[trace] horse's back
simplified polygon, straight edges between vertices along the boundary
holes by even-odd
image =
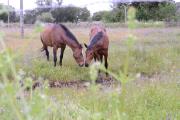
[[[57,24],[47,24],[49,25],[45,26],[44,30],[41,34],[41,37],[42,43],[46,45],[47,46],[51,46],[51,47],[55,45],[56,43],[58,47],[58,45],[62,42],[62,39],[61,39],[64,34],[64,32],[61,27]]]
[[[52,46],[52,42],[51,35],[53,27],[53,25],[52,24],[48,25],[50,24],[46,25],[43,31],[42,33],[41,31],[41,40],[44,45],[48,46]]]
[[[90,37],[91,38],[97,34],[99,32],[104,32],[102,33],[106,34],[106,30],[105,27],[97,25],[95,25],[91,27],[90,34],[89,33]]]
[[[98,44],[100,44],[98,45],[105,49],[108,49],[109,43],[109,39],[107,34],[106,31],[105,27],[96,25],[97,26],[92,26],[90,32],[89,36],[90,34],[90,43],[94,37],[99,33],[102,32],[103,36],[102,37],[99,41],[100,42],[95,43]]]

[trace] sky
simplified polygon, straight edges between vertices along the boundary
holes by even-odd
[[[103,10],[109,10],[111,9],[109,0],[63,0],[63,4],[61,5],[72,5],[80,7],[87,7],[90,12],[92,13]],[[36,7],[36,3],[35,5],[36,0],[24,0],[24,9],[32,9]],[[20,0],[9,0],[9,3],[10,5],[14,7],[18,10],[20,7]],[[0,3],[2,3],[7,5],[8,1],[8,0],[0,0]],[[94,4],[95,3],[97,4]]]
[[[111,9],[110,4],[111,4],[110,1],[112,0],[63,0],[63,4],[61,5],[72,5],[80,7],[87,7],[88,9],[89,11],[90,9],[91,14],[98,11],[105,10],[109,10]],[[24,9],[32,9],[36,7],[35,1],[37,0],[24,0]],[[10,5],[14,7],[15,7],[18,11],[20,7],[19,3],[20,5],[20,0],[9,0]],[[8,0],[0,0],[0,3],[6,4],[7,5]],[[180,2],[180,0],[175,0],[176,2]]]

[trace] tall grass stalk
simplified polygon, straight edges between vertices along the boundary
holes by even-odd
[[[3,84],[4,84],[4,88],[2,88],[3,92],[7,97],[8,102],[9,101],[12,108],[16,114],[18,119],[20,120],[24,120],[23,119],[20,112],[19,112],[20,110],[16,107],[14,101],[12,100],[14,100],[13,96],[9,94],[9,90],[12,89],[7,87],[12,87],[12,83],[9,83],[9,79],[8,81],[7,77],[6,73],[2,72],[4,71],[0,71],[0,75],[2,76]],[[6,60],[7,62],[10,67],[11,72],[12,70],[12,75],[15,80],[16,80],[16,72],[15,67],[12,60],[10,55],[6,49],[6,46],[3,40],[3,33],[0,33],[0,42],[3,49],[4,54],[5,52]]]

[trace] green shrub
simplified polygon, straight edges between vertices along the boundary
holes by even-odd
[[[54,19],[51,13],[47,12],[48,13],[42,13],[41,15],[37,16],[37,20],[41,21],[42,22],[46,22],[50,23],[54,21]]]

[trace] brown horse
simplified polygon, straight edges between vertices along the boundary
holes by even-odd
[[[86,50],[86,55],[85,66],[88,67],[93,58],[94,58],[96,62],[96,59],[102,63],[103,61],[103,56],[104,58],[105,66],[106,70],[108,67],[108,63],[107,59],[108,57],[108,53],[109,39],[107,35],[106,30],[104,27],[97,26],[93,26],[91,29],[89,36],[90,34],[90,44],[88,45],[85,44]]]
[[[57,58],[57,52],[58,48],[61,48],[60,60],[59,64],[62,65],[62,62],[64,51],[67,45],[72,49],[73,53],[73,55],[76,61],[79,65],[79,66],[83,66],[84,64],[84,60],[82,52],[82,45],[80,44],[79,43],[76,38],[69,30],[67,27],[61,24],[49,24],[41,34],[41,39],[43,46],[42,51],[45,50],[47,58],[48,61],[49,59],[49,55],[48,46],[53,47],[54,65],[55,66],[56,66]]]

